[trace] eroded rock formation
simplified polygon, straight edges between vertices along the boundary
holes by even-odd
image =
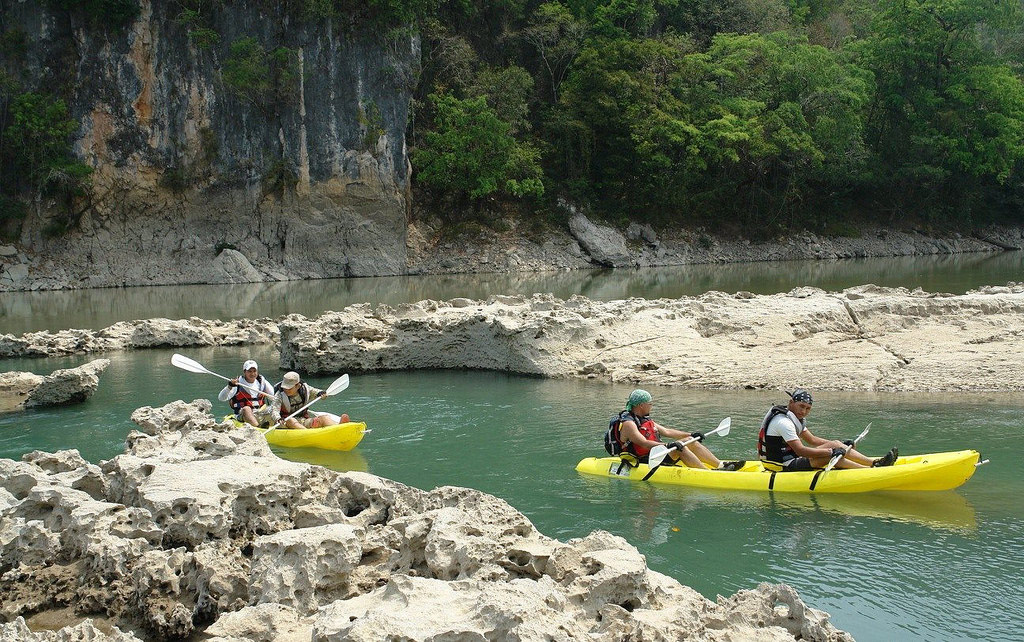
[[[109,359],[97,359],[76,368],[56,370],[46,377],[26,372],[8,372],[0,374],[0,412],[19,410],[36,407],[62,405],[84,401],[96,391],[99,383],[99,376],[110,364]]]
[[[849,635],[834,629],[825,613],[806,607],[790,587],[766,585],[712,602],[673,579],[648,569],[643,556],[624,539],[601,531],[564,543],[542,535],[523,514],[498,498],[465,488],[443,487],[426,492],[363,473],[339,473],[274,457],[259,432],[215,423],[207,400],[137,410],[132,417],[143,431],[129,434],[125,453],[95,466],[73,451],[29,453],[18,462],[0,459],[0,617],[0,639],[62,639],[133,640],[129,631],[146,640],[181,639],[202,630],[213,640],[547,639],[850,640]],[[73,619],[99,616],[121,628],[103,638],[82,621],[52,637],[29,633],[24,619],[70,607]]]
[[[118,349],[280,343],[281,367],[316,374],[427,368],[484,369],[548,377],[589,378],[702,388],[781,388],[798,382],[813,388],[869,391],[1024,390],[1024,285],[990,286],[960,296],[866,285],[831,294],[811,287],[775,295],[708,293],[700,296],[656,300],[596,301],[577,296],[564,301],[548,295],[491,297],[487,300],[424,301],[397,306],[358,304],[311,319],[295,314],[277,319],[220,321],[158,319],[116,324],[100,331],[72,330],[0,336],[0,356],[15,357],[66,354]]]
[[[671,300],[593,301],[579,296],[563,301],[544,294],[528,298],[496,296],[484,301],[457,299],[445,302],[426,301],[397,307],[358,305],[322,315],[312,322],[296,317],[281,321],[281,367],[315,373],[441,368],[486,369],[550,377],[585,377],[704,388],[780,388],[798,383],[816,388],[852,390],[1024,390],[1024,286],[988,287],[962,295],[945,295],[868,285],[833,293],[807,287],[772,296],[714,293]]]
[[[67,355],[129,349],[192,346],[244,345],[272,343],[278,339],[278,324],[268,319],[222,321],[193,318],[180,320],[154,319],[120,322],[98,331],[77,329],[32,332],[17,336],[8,334],[0,335],[0,357],[34,357]]]

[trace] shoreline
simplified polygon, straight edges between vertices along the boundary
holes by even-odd
[[[50,254],[22,246],[0,244],[0,292],[13,292],[169,285],[265,283],[374,276],[409,276],[466,274],[518,274],[617,267],[664,267],[816,260],[995,253],[1024,248],[1024,228],[1000,227],[966,236],[960,233],[933,236],[917,231],[892,231],[880,228],[864,228],[857,237],[826,237],[802,230],[784,238],[760,242],[712,235],[703,230],[673,230],[658,234],[650,226],[633,223],[625,230],[592,222],[581,214],[574,214],[567,227],[545,231],[543,236],[512,223],[507,231],[483,230],[454,239],[445,238],[441,225],[421,221],[409,222],[400,242],[406,251],[398,258],[404,269],[355,269],[343,263],[337,270],[322,266],[322,262],[291,258],[275,261],[258,252],[190,245],[187,249],[160,250],[126,265],[121,247],[105,236],[103,245],[89,244],[88,258],[78,255],[70,242],[63,262],[55,262]],[[168,248],[181,245],[167,238]],[[106,268],[117,263],[117,271]]]

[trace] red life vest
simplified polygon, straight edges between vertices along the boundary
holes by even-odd
[[[240,412],[243,407],[250,407],[259,408],[263,406],[265,402],[265,398],[260,394],[253,395],[247,390],[250,388],[265,391],[266,381],[262,375],[258,375],[257,380],[251,384],[241,378],[239,380],[240,385],[236,387],[236,394],[230,398],[228,402],[230,406],[236,413]]]
[[[639,418],[631,415],[625,419],[633,420],[637,424],[638,429],[642,436],[648,440],[655,441],[659,440],[658,434],[653,421],[648,418]],[[637,445],[630,441],[627,441],[624,448],[638,457],[643,457],[649,454],[650,448]]]

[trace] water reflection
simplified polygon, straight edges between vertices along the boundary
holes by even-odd
[[[674,266],[655,268],[501,274],[473,274],[339,279],[260,284],[170,286],[35,292],[0,293],[0,333],[19,333],[43,329],[54,330],[72,327],[99,329],[121,320],[161,317],[246,318],[275,317],[293,312],[311,316],[363,302],[397,304],[427,299],[441,300],[462,297],[482,299],[494,294],[519,294],[550,293],[564,299],[576,294],[601,301],[641,297],[651,299],[698,295],[711,290],[768,294],[787,291],[799,286],[813,286],[832,291],[867,283],[957,293],[986,284],[1002,284],[1023,278],[1024,252],[993,253],[840,260]]]
[[[360,472],[369,472],[369,465],[366,459],[358,449],[347,451],[335,451],[312,448],[272,448],[275,454],[280,458],[295,462],[314,464],[339,472],[355,471]]]
[[[638,501],[639,508],[630,517],[635,536],[649,539],[658,529],[667,512],[675,521],[684,520],[687,514],[708,510],[744,511],[752,515],[794,513],[794,519],[806,519],[808,514],[833,515],[910,523],[940,529],[954,530],[966,534],[977,530],[976,510],[966,498],[954,491],[928,492],[881,492],[842,494],[780,493],[700,489],[677,486],[638,483],[578,473],[589,497],[604,497],[610,505],[623,500],[617,486],[633,486],[630,501]]]

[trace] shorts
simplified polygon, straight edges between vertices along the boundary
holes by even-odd
[[[258,408],[253,408],[253,412],[258,424],[258,428],[267,429],[278,422],[277,413],[272,405],[268,404]],[[235,415],[236,420],[244,423],[240,412]]]
[[[816,470],[811,464],[809,459],[806,457],[796,457],[786,462],[782,469],[783,472],[808,471]]]

